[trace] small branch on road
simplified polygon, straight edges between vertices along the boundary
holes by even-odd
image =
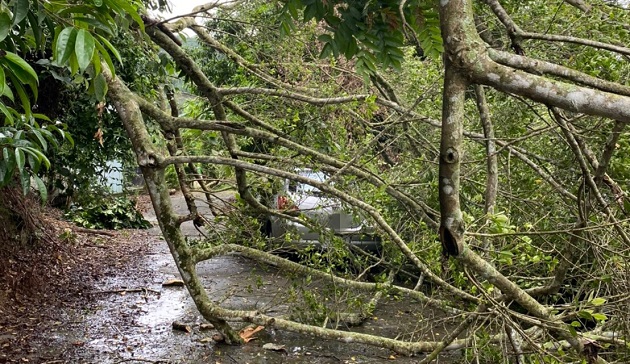
[[[161,294],[161,291],[156,290],[148,288],[136,288],[132,289],[116,289],[112,290],[94,291],[87,292],[87,294],[104,294],[119,293],[123,293],[148,292],[152,292],[157,294]]]
[[[153,363],[157,364],[158,363],[171,363],[171,361],[163,359],[155,359],[157,360],[138,358],[128,358],[116,362],[116,364],[130,362],[136,362]]]
[[[100,235],[104,235],[112,237],[116,237],[117,235],[116,234],[109,231],[103,230],[91,229],[79,227],[73,227],[72,229],[76,232],[80,233],[93,234]]]

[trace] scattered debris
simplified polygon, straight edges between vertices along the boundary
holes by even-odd
[[[174,321],[173,323],[172,321],[172,326],[173,330],[183,331],[187,333],[191,333],[192,331],[192,330],[191,326],[185,324],[180,322]]]
[[[176,286],[184,286],[184,284],[183,280],[174,278],[164,281],[162,284],[163,287]]]
[[[103,235],[113,237],[117,237],[116,233],[107,230],[103,230],[91,229],[75,226],[71,227],[75,232],[82,233],[90,234]],[[103,246],[99,246],[97,247],[102,247],[106,248]]]
[[[0,335],[0,345],[4,345],[2,344],[8,343],[15,339],[15,335],[11,334],[2,334],[4,335]]]
[[[161,294],[161,292],[153,289],[147,288],[138,288],[130,289],[122,288],[124,289],[105,290],[99,291],[95,291],[85,292],[88,294],[105,294],[118,293],[122,295],[125,295],[126,293],[139,292],[147,293],[148,292],[152,292],[157,294]]]
[[[262,346],[263,349],[268,350],[282,352],[287,352],[286,347],[287,346],[273,343],[267,343]],[[311,353],[307,353],[307,355],[309,354]]]
[[[221,333],[217,333],[212,336],[212,340],[217,343],[220,343],[225,342],[225,338]]]
[[[203,323],[199,325],[199,329],[202,331],[205,331],[214,329],[214,325],[209,323]]]
[[[264,326],[250,326],[243,328],[239,333],[239,335],[245,343],[249,342],[256,339],[253,335],[258,332],[264,329]]]

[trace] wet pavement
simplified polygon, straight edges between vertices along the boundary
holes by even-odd
[[[146,245],[134,263],[109,274],[98,282],[91,292],[84,293],[96,298],[83,305],[61,308],[56,313],[45,337],[36,339],[39,349],[22,362],[61,363],[323,363],[380,363],[385,362],[414,363],[422,357],[402,357],[390,351],[360,344],[351,344],[271,329],[266,329],[256,334],[256,339],[241,346],[230,346],[215,342],[211,337],[218,332],[207,328],[184,287],[178,286],[163,287],[161,283],[178,276],[176,267],[158,228],[149,230],[150,237],[141,243]],[[263,266],[237,255],[227,255],[201,263],[197,269],[211,299],[225,307],[240,309],[257,309],[272,315],[297,313],[288,311],[288,304],[304,282],[301,277],[286,277],[272,267]],[[370,319],[352,330],[408,340],[439,340],[451,323],[440,321],[440,315],[417,304],[394,297],[386,297]],[[462,354],[450,353],[436,363],[459,363]],[[263,350],[263,344],[272,343],[285,346],[283,351]],[[173,329],[173,321],[188,327],[189,332]],[[191,237],[198,234],[191,224],[183,230]],[[178,209],[183,208],[183,199],[175,195],[174,202]],[[311,288],[324,289],[316,282],[310,282]],[[246,324],[236,322],[232,325],[238,328]],[[147,217],[154,220],[152,214],[148,212]]]

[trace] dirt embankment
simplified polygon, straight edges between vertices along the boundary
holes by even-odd
[[[2,214],[0,237],[0,362],[45,362],[59,356],[55,353],[70,349],[51,345],[50,335],[56,330],[68,325],[67,311],[71,309],[81,310],[95,300],[90,293],[98,282],[109,276],[115,276],[143,255],[146,245],[141,242],[150,238],[146,231],[96,232],[78,228],[63,220],[59,211],[40,207],[36,199],[17,199],[10,201],[3,195],[5,205],[10,204],[14,212]]]

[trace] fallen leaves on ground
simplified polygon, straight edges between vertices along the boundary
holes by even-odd
[[[173,322],[172,323],[172,328],[175,330],[183,331],[187,333],[191,333],[192,332],[192,328],[190,326],[180,322],[175,321]]]
[[[250,326],[243,329],[239,332],[239,335],[245,343],[246,343],[252,340],[256,339],[253,335],[258,332],[264,329],[264,326],[258,326],[256,327]]]
[[[174,286],[184,286],[184,284],[183,280],[174,278],[164,281],[162,284],[163,287]]]
[[[204,323],[200,324],[199,328],[201,331],[210,330],[214,329],[214,325],[209,323]]]

